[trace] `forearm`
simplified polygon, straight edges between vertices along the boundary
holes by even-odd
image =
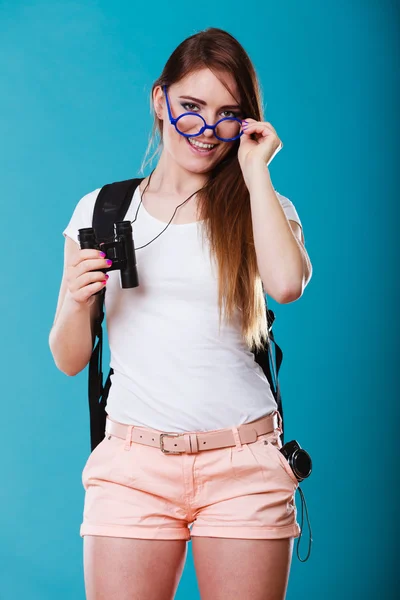
[[[73,376],[77,374],[85,368],[90,359],[93,347],[93,342],[91,326],[91,310],[89,305],[78,304],[67,294],[65,298],[61,309],[56,321],[51,330],[49,337],[49,344],[55,363],[59,370],[68,375]]]
[[[308,276],[309,264],[307,255],[294,233],[273,188],[268,168],[263,165],[253,168],[251,174],[246,177],[246,184],[249,190],[250,196],[254,241],[259,271],[266,293],[279,302],[286,302],[288,298],[300,297]]]

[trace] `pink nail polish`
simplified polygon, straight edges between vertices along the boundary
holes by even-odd
[[[104,252],[99,252],[100,257],[104,258],[106,255]]]

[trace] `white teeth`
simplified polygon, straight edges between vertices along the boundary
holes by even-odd
[[[193,145],[197,146],[201,148],[207,149],[211,149],[216,145],[214,144],[205,144],[192,138],[188,138],[188,141]]]

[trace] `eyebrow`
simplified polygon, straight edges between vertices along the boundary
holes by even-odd
[[[200,99],[194,97],[188,96],[179,96],[179,99],[186,99],[191,100],[203,106],[207,106],[206,102]],[[240,109],[240,106],[236,104],[237,105],[225,105],[220,107],[220,109]]]

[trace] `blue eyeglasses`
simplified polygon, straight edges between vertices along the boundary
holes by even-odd
[[[200,114],[193,112],[187,112],[183,113],[176,118],[172,116],[170,105],[167,92],[167,86],[163,86],[163,90],[165,95],[170,123],[175,126],[176,131],[181,135],[185,137],[194,137],[199,136],[207,129],[213,130],[214,136],[221,141],[228,142],[233,141],[240,138],[243,133],[241,130],[242,121],[235,117],[228,117],[220,119],[215,125],[208,125],[205,120]]]

